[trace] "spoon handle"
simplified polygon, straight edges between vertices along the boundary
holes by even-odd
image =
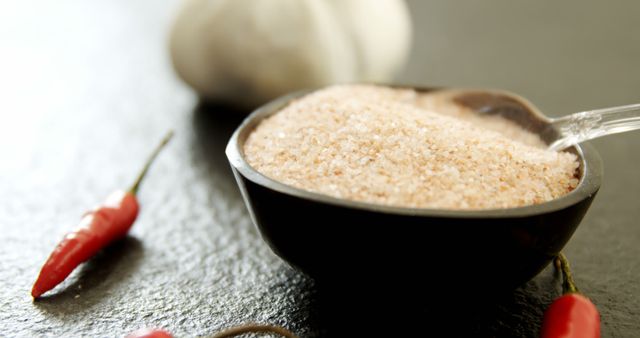
[[[549,149],[558,151],[581,142],[607,135],[640,129],[640,104],[632,104],[623,106],[613,107],[581,112],[573,114],[552,120],[551,124],[560,134],[557,140],[550,145]]]

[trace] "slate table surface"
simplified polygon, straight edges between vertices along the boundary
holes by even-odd
[[[304,337],[335,336],[322,312],[333,311],[318,305],[319,297],[314,281],[290,268],[268,249],[250,221],[222,151],[229,136],[246,112],[200,101],[173,73],[167,50],[167,36],[178,1],[16,1],[0,3],[0,293],[0,337],[53,336],[117,337],[143,326],[163,326],[178,336],[205,336],[230,325],[252,321],[284,325]],[[408,2],[415,27],[413,52],[399,82],[429,85],[503,88],[522,94],[552,117],[592,108],[640,102],[640,3],[568,0],[534,2],[417,0]],[[603,188],[566,249],[580,287],[594,300],[602,314],[603,337],[640,337],[640,171],[640,131],[606,138],[592,142],[603,157],[605,173]],[[129,184],[150,150],[168,129],[176,130],[176,137],[154,165],[140,192],[142,211],[130,235],[87,263],[48,296],[34,303],[28,293],[40,267],[61,236],[79,220],[80,215],[115,189]],[[559,279],[549,267],[536,278],[509,295],[460,313],[456,331],[482,337],[536,337],[543,309],[559,294]],[[429,334],[416,328],[415,336]],[[424,327],[435,326],[425,317]]]

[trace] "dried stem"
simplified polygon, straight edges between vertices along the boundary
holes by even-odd
[[[249,323],[251,324],[245,324],[233,327],[220,332],[212,336],[211,338],[220,338],[235,337],[242,334],[249,333],[275,333],[287,338],[298,338],[295,334],[288,330],[280,326],[259,324]]]

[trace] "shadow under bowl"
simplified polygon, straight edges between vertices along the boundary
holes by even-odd
[[[229,141],[226,153],[248,209],[263,238],[277,255],[293,266],[322,282],[333,283],[359,283],[363,281],[384,285],[391,283],[437,286],[448,289],[473,286],[501,291],[512,290],[535,276],[550,263],[566,244],[580,223],[600,187],[602,172],[601,158],[588,143],[567,149],[579,157],[579,185],[565,196],[540,204],[515,208],[483,210],[456,210],[405,208],[344,200],[295,188],[266,177],[252,168],[245,159],[243,148],[248,136],[261,121],[308,92],[298,92],[277,99],[256,110],[239,126]],[[499,114],[542,136],[544,140],[551,137],[545,118],[532,104],[515,94],[490,90],[457,90],[454,101],[470,107],[479,114]],[[445,89],[411,88],[421,92]]]

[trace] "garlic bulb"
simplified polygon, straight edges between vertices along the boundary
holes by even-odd
[[[310,88],[345,82],[388,82],[405,63],[411,45],[411,25],[408,10],[403,0],[185,0],[171,32],[170,47],[173,64],[179,76],[205,98],[225,101],[247,107],[258,105],[283,94],[303,88]]]

